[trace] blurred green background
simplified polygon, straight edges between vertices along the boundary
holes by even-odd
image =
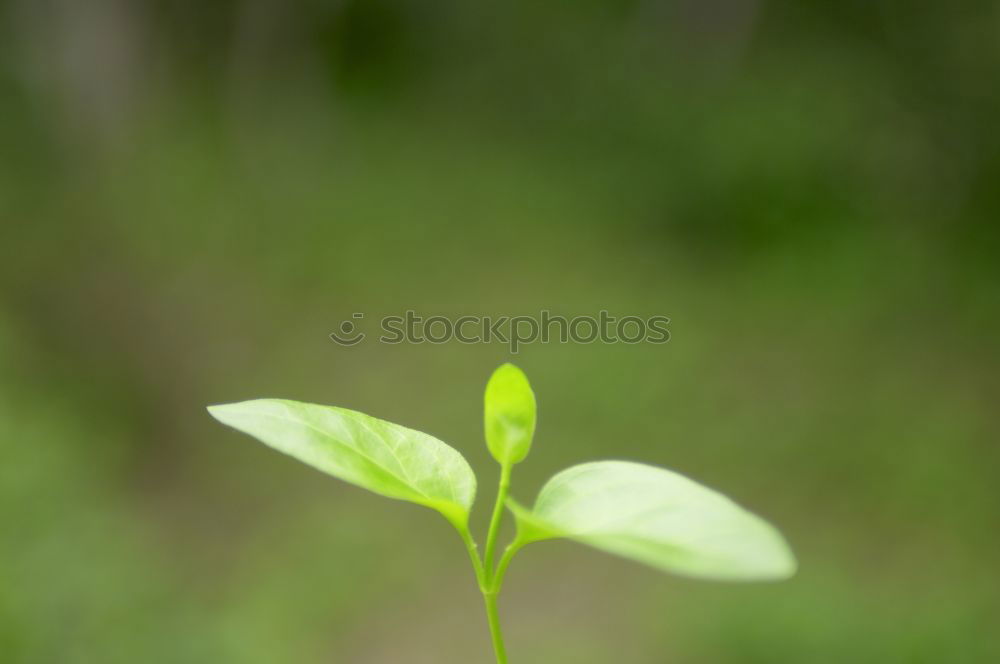
[[[657,314],[672,318],[668,345],[530,344],[514,359],[533,379],[541,413],[535,449],[514,477],[514,495],[528,500],[551,473],[582,460],[625,457],[669,466],[724,491],[781,526],[800,557],[801,573],[783,584],[725,585],[675,579],[571,544],[547,543],[528,548],[513,564],[502,604],[512,662],[526,663],[975,663],[1000,661],[998,343],[1000,269],[1000,7],[994,2],[915,3],[853,0],[597,0],[484,4],[411,0],[226,1],[0,0],[0,661],[15,664],[479,663],[492,661],[480,600],[460,541],[438,515],[333,481],[213,422],[205,404],[269,395],[346,406],[432,433],[463,452],[480,474],[479,529],[498,474],[481,441],[481,393],[491,369],[511,357],[504,345],[336,345],[326,336],[357,311],[369,321],[412,309],[424,315]]]

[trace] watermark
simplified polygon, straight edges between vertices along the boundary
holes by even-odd
[[[669,318],[665,316],[642,317],[633,315],[617,317],[602,309],[597,316],[583,315],[569,317],[553,314],[547,310],[540,311],[538,316],[479,316],[469,315],[454,317],[436,315],[424,317],[409,309],[403,316],[387,316],[380,319],[378,342],[386,344],[421,343],[442,344],[454,341],[465,344],[494,343],[506,344],[512,354],[517,354],[524,345],[536,343],[569,343],[638,344],[642,343],[663,344],[670,340]],[[329,334],[332,340],[342,346],[354,346],[365,341],[369,335],[361,329],[365,318],[364,313],[354,313],[351,318],[342,322],[338,330]]]

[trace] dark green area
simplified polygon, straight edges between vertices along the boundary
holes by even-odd
[[[983,664],[1000,660],[996,558],[1000,507],[997,345],[1000,233],[1000,12],[994,2],[602,1],[494,4],[395,1],[55,3],[0,0],[0,661],[14,664],[487,662],[491,651],[463,546],[440,516],[342,485],[219,426],[203,411],[207,403],[271,396],[342,405],[432,433],[462,451],[481,475],[477,522],[483,527],[497,472],[482,440],[482,389],[492,369],[510,357],[504,345],[335,345],[326,336],[357,311],[368,323],[412,309],[424,315],[634,314],[671,316],[668,345],[529,345],[514,359],[530,376],[539,401],[538,431],[530,458],[515,473],[513,495],[528,501],[548,476],[571,463],[600,458],[651,460],[721,489],[782,527],[800,556],[800,576],[784,584],[728,586],[673,579],[563,542],[528,547],[511,569],[502,606],[512,662]]]

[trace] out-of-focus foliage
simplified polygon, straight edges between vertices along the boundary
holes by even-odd
[[[569,544],[541,544],[518,556],[502,608],[513,662],[879,662],[998,662],[995,580],[998,447],[996,343],[1000,198],[1000,15],[996,4],[739,0],[482,4],[376,0],[169,2],[4,0],[0,16],[0,661],[16,663],[475,662],[490,650],[464,553],[441,519],[423,509],[367,497],[217,427],[203,404],[269,395],[344,405],[434,434],[486,469],[478,385],[507,355],[503,345],[336,345],[326,336],[357,311],[371,331],[384,314],[562,314],[670,315],[672,338],[668,345],[527,345],[517,358],[546,400],[531,464],[519,467],[513,495],[531,497],[547,476],[583,457],[639,458],[695,476],[781,524],[800,559],[800,574],[785,584],[733,588],[666,578]]]

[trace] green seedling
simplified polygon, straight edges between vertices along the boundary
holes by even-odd
[[[476,475],[460,453],[432,436],[350,410],[278,399],[262,399],[208,407],[214,418],[332,476],[387,497],[416,503],[438,511],[455,527],[467,550],[483,597],[497,663],[506,664],[507,658],[498,613],[497,599],[511,560],[525,545],[547,539],[566,538],[668,572],[705,579],[741,581],[785,579],[795,573],[796,561],[779,531],[721,494],[670,470],[627,461],[599,461],[574,466],[555,475],[542,488],[532,508],[522,505],[508,496],[513,465],[525,460],[533,441],[536,419],[536,400],[524,372],[508,363],[495,370],[487,385],[485,395],[485,435],[488,449],[500,466],[500,482],[482,557],[468,525],[476,491]],[[496,560],[498,537],[505,506],[516,521],[516,536]]]

